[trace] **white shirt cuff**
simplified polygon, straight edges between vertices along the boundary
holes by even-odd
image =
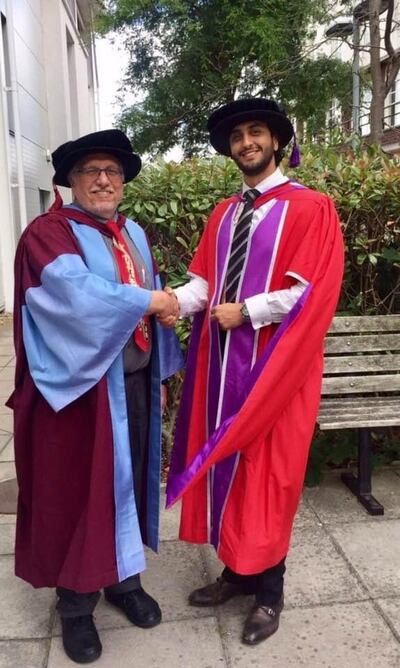
[[[175,289],[174,291],[179,303],[181,317],[189,316],[206,308],[208,300],[208,282],[204,279],[198,276],[194,276],[188,283]]]
[[[280,323],[298,300],[305,290],[307,285],[301,281],[288,289],[266,293],[261,293],[245,299],[245,303],[248,310],[252,326],[256,330],[274,323]]]

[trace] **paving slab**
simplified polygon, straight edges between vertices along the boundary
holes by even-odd
[[[308,503],[304,496],[303,496],[296,514],[294,522],[294,527],[299,528],[303,528],[312,527],[320,523],[314,511]]]
[[[396,597],[397,598],[377,599],[375,602],[379,607],[381,609],[384,616],[392,625],[395,633],[396,633],[400,643],[400,597]]]
[[[0,481],[0,513],[9,515],[13,515],[17,512],[18,489],[17,480],[15,478],[7,480]]]
[[[14,381],[15,375],[15,367],[13,366],[8,365],[6,366],[0,370],[0,381]]]
[[[125,629],[104,631],[100,634],[103,647],[103,653],[100,659],[95,662],[96,668],[225,668],[226,663],[215,617],[200,620],[186,620],[182,622],[174,622],[164,623],[152,629],[143,630],[132,626]],[[51,643],[50,653],[47,668],[71,668],[72,664],[63,651],[61,638],[54,638]]]
[[[54,610],[54,591],[49,589],[35,589],[14,575],[14,557],[2,556],[0,560],[0,588],[1,594],[0,617],[0,639],[23,639],[48,637],[53,624]]]
[[[173,540],[177,540],[179,533],[181,503],[178,502],[168,510],[165,509],[166,493],[164,485],[161,491],[160,504],[161,511],[160,514],[160,541]]]
[[[50,640],[22,641],[14,640],[16,641],[0,641],[0,668],[42,668],[46,665]]]
[[[2,322],[0,322],[1,327],[0,330],[1,334],[0,337],[0,341],[3,342],[8,342],[13,341],[13,329],[9,322],[4,326]]]
[[[16,478],[16,474],[15,465],[13,461],[9,461],[11,462],[0,462],[0,482]]]
[[[14,555],[15,533],[15,524],[11,523],[12,524],[4,524],[0,525],[0,555]]]
[[[195,617],[209,616],[211,610],[191,607],[187,603],[188,594],[194,589],[203,586],[204,567],[199,546],[176,541],[167,541],[162,543],[159,555],[147,550],[147,557],[148,569],[143,573],[142,580],[144,588],[156,598],[162,610],[164,621],[185,619]]]
[[[6,445],[10,442],[12,438],[12,434],[5,432],[0,432],[0,451],[2,452]]]
[[[8,366],[13,366],[15,369],[16,363],[16,359],[14,349],[13,351],[13,355],[11,359],[8,364]]]
[[[223,642],[231,665],[237,668],[298,668],[303,665],[309,668],[392,668],[398,668],[400,664],[400,646],[383,620],[375,611],[370,601],[299,609],[283,610],[279,631],[268,640],[254,647],[247,647],[240,642],[243,620],[240,616],[219,616]]]
[[[373,521],[348,524],[330,528],[331,534],[349,561],[357,572],[359,577],[367,589],[372,598],[400,596],[400,520],[388,520],[378,524]]]
[[[14,451],[14,447],[13,438],[10,438],[10,439],[7,444],[1,449],[0,450],[0,462],[10,462],[14,461],[15,454]]]
[[[203,569],[203,576],[204,584],[210,583],[216,580],[216,578],[220,576],[224,566],[223,562],[218,559],[215,549],[210,545],[205,544],[200,547],[201,552],[204,564],[205,564],[205,569]]]
[[[1,369],[8,365],[13,359],[12,355],[8,353],[4,354],[4,350],[2,354],[0,351],[0,369]]]
[[[4,379],[0,381],[0,402],[3,406],[4,405],[4,401],[7,400],[13,391],[14,387],[14,384],[12,380],[8,380]]]
[[[366,598],[366,592],[348,566],[346,562],[338,552],[333,542],[322,527],[318,526],[310,529],[294,528],[291,546],[287,559],[287,570],[285,578],[285,595],[288,607],[305,606],[312,604],[322,604],[332,602],[344,602],[358,600]]]
[[[9,407],[4,404],[4,398],[3,398],[1,399],[0,400],[0,416],[12,416],[13,412],[12,411]]]
[[[1,414],[0,417],[0,431],[9,433],[11,436],[14,427],[13,418],[13,416],[11,412],[10,413],[5,415]],[[2,401],[1,397],[0,401]]]
[[[0,339],[0,369],[2,369],[15,359],[15,354],[14,349],[10,346],[8,345],[4,346],[4,342]]]
[[[312,604],[324,604],[330,602],[344,602],[367,598],[367,593],[349,568],[345,560],[340,554],[323,527],[317,525],[313,528],[295,527],[292,538],[292,543],[287,559],[287,569],[285,577],[285,595],[286,607],[308,606]],[[212,551],[205,548],[203,553],[207,566],[208,577],[207,582],[213,581],[221,572],[223,566]],[[227,609],[231,612],[248,608],[248,601],[246,597],[229,601]]]
[[[305,489],[304,496],[308,504],[315,512],[322,523],[337,523],[359,521],[367,521],[372,518],[342,482],[339,473],[333,473],[326,476],[322,485]],[[385,509],[385,516],[373,518],[376,522],[383,521],[388,518],[400,518],[400,479],[395,470],[385,469],[374,471],[372,485],[373,493],[377,500],[382,503]]]
[[[0,525],[7,524],[14,524],[15,526],[16,520],[16,514],[8,514],[2,513],[0,511]]]

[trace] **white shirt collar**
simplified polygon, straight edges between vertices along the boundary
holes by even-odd
[[[288,177],[284,176],[282,172],[279,167],[271,174],[254,186],[260,193],[264,193],[273,188],[284,183],[288,182]],[[244,182],[243,184],[242,191],[243,193],[252,188]]]

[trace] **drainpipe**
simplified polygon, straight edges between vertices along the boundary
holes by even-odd
[[[93,29],[94,23],[94,15],[93,8],[94,7],[90,6],[90,30],[91,34],[90,39],[90,51],[89,51],[91,60],[93,77],[94,97],[95,120],[95,124],[96,130],[100,129],[100,115],[99,92],[99,88],[98,71],[97,62],[96,45],[95,34]]]
[[[14,121],[15,142],[17,170],[17,183],[12,183],[11,187],[17,189],[18,195],[20,222],[20,230],[23,231],[27,225],[27,218],[24,171],[23,166],[23,153],[19,111],[19,100],[16,67],[14,26],[13,15],[12,0],[6,0],[6,10],[7,30],[10,54],[9,52],[11,86],[7,91],[11,96]]]
[[[2,210],[2,223],[0,227],[0,313],[4,306],[6,311],[12,311],[13,305],[13,260],[16,246],[14,216],[11,193],[11,186],[10,181],[11,167],[9,137],[9,131],[6,81],[4,63],[0,60],[0,198]],[[0,31],[0,53],[3,54],[3,45],[2,34]]]
[[[354,53],[352,65],[352,128],[354,133],[360,134],[360,23],[357,17],[353,16],[353,45]]]

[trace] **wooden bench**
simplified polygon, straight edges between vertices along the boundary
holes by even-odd
[[[371,515],[383,515],[385,509],[372,495],[371,480],[372,464],[370,431],[373,427],[400,426],[400,315],[375,316],[335,317],[325,340],[325,363],[321,402],[318,423],[321,430],[357,428],[359,433],[358,448],[358,473],[342,473],[342,480],[363,505]]]

